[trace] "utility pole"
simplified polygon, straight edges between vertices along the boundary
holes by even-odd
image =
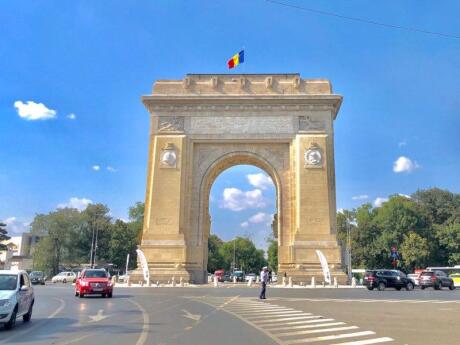
[[[347,229],[347,267],[348,279],[349,283],[351,283],[352,277],[352,255],[351,240],[351,236],[350,221],[347,215],[346,219]]]
[[[233,259],[233,273],[235,272],[236,262],[236,239],[233,240],[234,244]]]
[[[96,254],[98,246],[98,223],[96,219],[96,232],[95,243],[94,250],[93,263],[92,268],[94,268],[96,261]]]
[[[90,254],[90,267],[93,268],[93,263],[94,245],[95,231],[94,226],[94,222],[91,222],[92,232],[92,238]]]

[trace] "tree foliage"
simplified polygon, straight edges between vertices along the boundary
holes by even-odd
[[[5,250],[7,246],[1,243],[3,241],[9,240],[10,238],[7,234],[6,224],[1,222],[0,221],[0,250]]]
[[[55,274],[65,267],[78,266],[90,263],[92,249],[95,256],[96,265],[112,264],[124,271],[128,252],[130,256],[129,268],[134,268],[136,264],[136,248],[140,241],[140,235],[142,231],[143,215],[143,203],[138,203],[129,210],[131,222],[127,223],[120,220],[113,221],[108,207],[101,204],[91,204],[83,211],[70,208],[62,208],[49,213],[36,215],[31,225],[32,234],[39,235],[41,239],[34,249],[33,254],[34,269],[42,270],[51,275]]]
[[[274,271],[278,271],[278,241],[275,239],[269,239],[269,245],[267,253],[268,259],[268,263],[269,269]]]
[[[400,268],[406,271],[411,271],[415,268],[423,268],[427,266],[439,266],[460,264],[460,195],[434,188],[436,189],[420,190],[413,194],[411,198],[398,195],[394,195],[380,207],[373,208],[371,204],[365,204],[351,211],[347,210],[337,214],[338,239],[345,244],[347,234],[346,227],[351,226],[351,238],[353,267],[370,268],[390,268],[392,263],[390,258],[392,246],[398,247]]]
[[[210,235],[208,239],[208,259],[207,270],[212,273],[224,267],[224,259],[221,253],[220,249],[224,243],[218,236],[214,235]]]

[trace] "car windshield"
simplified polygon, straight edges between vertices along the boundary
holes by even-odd
[[[35,271],[33,272],[31,272],[30,277],[41,277],[43,276],[43,272],[39,272]]]
[[[433,274],[433,272],[424,272],[420,275],[423,276],[432,276]]]
[[[57,275],[59,276],[65,276],[66,274],[66,272],[62,272]]]
[[[106,272],[104,271],[99,270],[96,270],[92,271],[86,271],[85,276],[83,277],[88,278],[106,278],[107,276]]]
[[[15,275],[0,275],[0,290],[16,290],[17,286],[17,276]]]

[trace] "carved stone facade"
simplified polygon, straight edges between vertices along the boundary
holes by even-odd
[[[181,80],[156,81],[152,94],[143,97],[143,102],[151,114],[151,131],[146,199],[145,220],[141,247],[148,261],[152,281],[169,281],[173,276],[198,283],[206,282],[207,244],[210,230],[209,203],[210,188],[218,175],[231,166],[245,164],[257,166],[270,175],[277,189],[279,264],[277,271],[286,273],[296,281],[306,281],[314,276],[321,280],[321,268],[315,250],[320,249],[328,259],[332,273],[340,280],[345,279],[341,263],[341,252],[336,240],[336,221],[333,124],[342,100],[341,96],[332,93],[331,84],[326,80],[303,80],[298,74],[268,75],[191,75]]]

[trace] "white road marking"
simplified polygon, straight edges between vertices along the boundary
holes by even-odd
[[[305,313],[301,311],[287,311],[287,312],[267,313],[253,315],[241,314],[242,316],[247,317],[252,319],[265,318],[281,317],[290,316],[310,315],[313,315],[310,313]]]
[[[364,332],[359,332],[342,334],[326,336],[314,337],[312,338],[298,339],[284,342],[285,345],[289,345],[307,343],[322,341],[332,340],[344,338],[348,338],[364,336],[371,335],[375,334],[375,332],[369,331],[362,331]]]
[[[63,299],[57,298],[55,299],[60,302],[60,306],[51,314],[46,318],[51,319],[53,318],[63,310],[65,306],[65,301]]]
[[[319,333],[334,332],[347,330],[356,329],[360,327],[354,326],[345,326],[345,327],[325,328],[321,329],[307,330],[303,330],[291,332],[280,333],[276,334],[279,337],[285,337],[298,335],[311,334]]]
[[[312,318],[312,316],[297,316],[293,317],[281,318],[269,320],[254,321],[254,323],[260,324],[263,323],[270,323],[279,322],[296,320],[307,319]]]
[[[277,309],[259,310],[237,311],[238,313],[246,315],[254,314],[258,314],[262,313],[266,314],[270,313],[271,314],[285,312],[291,312],[295,311],[299,312],[300,311],[290,308],[279,308],[281,309]],[[232,309],[228,308],[230,310],[234,310]]]
[[[97,314],[95,315],[88,315],[88,317],[92,320],[88,322],[98,322],[105,319],[109,317],[108,315],[103,315],[103,309],[99,309]]]
[[[344,322],[330,322],[328,323],[320,323],[312,324],[297,326],[284,327],[274,328],[270,328],[270,330],[271,332],[288,330],[297,329],[314,328],[327,327],[332,326],[343,325],[346,323]]]
[[[134,300],[130,299],[126,300],[133,304],[142,312],[143,318],[143,322],[142,331],[135,345],[144,345],[146,342],[149,331],[149,327],[150,321],[149,316],[145,309],[139,303]]]
[[[343,343],[337,344],[332,344],[335,345],[367,345],[381,343],[386,342],[390,342],[394,341],[394,339],[387,337],[382,337],[380,338],[370,339],[366,340],[356,341]]]
[[[335,321],[335,319],[329,318],[324,318],[321,316],[312,316],[308,317],[305,317],[305,319],[311,319],[313,320],[309,320],[305,321],[306,320],[289,322],[284,322],[283,325],[292,325],[317,323],[327,322],[331,321]],[[270,322],[278,326],[279,322],[275,321],[276,322]],[[269,327],[269,325],[265,325],[262,327]]]
[[[195,321],[199,321],[201,319],[201,315],[199,314],[193,314],[188,311],[184,309],[181,310],[184,312],[183,318],[184,317],[191,319]]]

